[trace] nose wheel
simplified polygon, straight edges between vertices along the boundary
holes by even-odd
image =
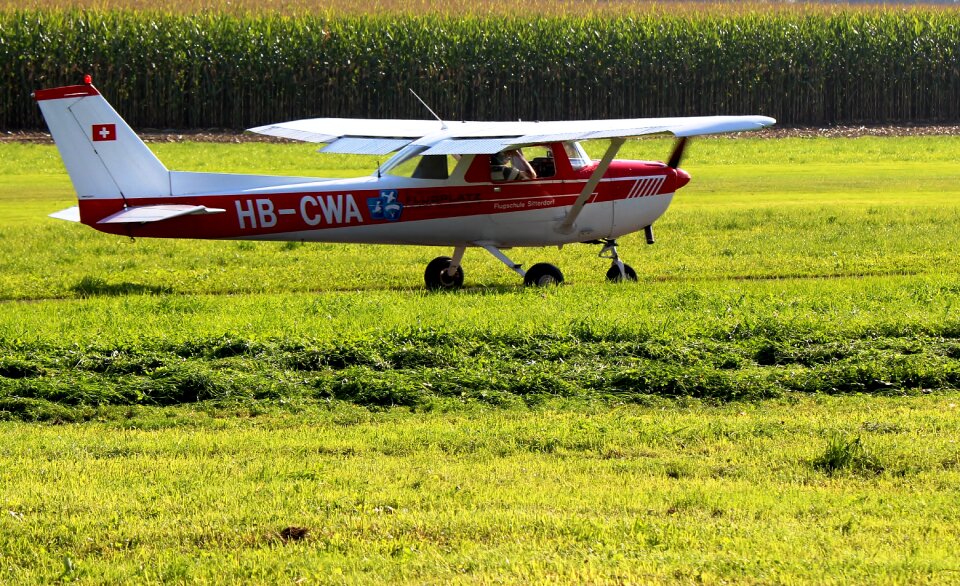
[[[621,262],[621,266],[614,264],[609,268],[606,274],[608,281],[612,282],[637,281],[637,275],[635,271],[631,266]]]
[[[611,265],[606,274],[607,281],[616,283],[629,281],[633,282],[637,281],[637,275],[635,271],[632,267],[621,260],[618,254],[616,240],[606,240],[602,241],[603,247],[598,256],[601,258],[607,258],[612,260]]]

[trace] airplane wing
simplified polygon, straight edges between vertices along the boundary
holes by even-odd
[[[279,123],[252,128],[247,131],[264,135],[317,143],[328,143],[320,152],[331,153],[382,155],[398,150],[413,141],[443,130],[443,123],[435,120],[396,120],[320,118]]]
[[[663,134],[685,137],[719,133],[757,130],[776,123],[774,119],[762,116],[713,116],[709,117],[664,118],[520,123],[464,123],[467,127],[451,126],[452,136],[433,142],[425,154],[490,154],[513,148],[552,142],[636,137]]]
[[[710,116],[704,117],[648,118],[631,119],[533,122],[441,122],[434,120],[309,119],[253,128],[249,131],[267,135],[327,144],[321,152],[360,154],[387,154],[412,143],[431,147],[422,154],[492,154],[506,149],[558,141],[624,138],[661,134],[688,137],[709,134],[757,130],[776,123],[773,118],[762,116]]]

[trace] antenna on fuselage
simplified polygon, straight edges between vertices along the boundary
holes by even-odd
[[[409,90],[415,97],[441,124],[441,130],[447,130],[447,125],[427,104],[412,88],[408,88]]]

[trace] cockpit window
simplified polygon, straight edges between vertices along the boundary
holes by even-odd
[[[531,165],[536,172],[537,178],[544,179],[552,177],[556,175],[556,166],[552,148],[547,145],[537,145],[539,146],[526,147],[524,151]]]
[[[396,153],[379,168],[378,172],[384,174],[393,174],[393,169],[403,164],[428,148],[424,146],[414,145],[408,145]]]
[[[380,168],[380,173],[401,177],[420,179],[431,179],[440,180],[449,179],[459,160],[450,155],[420,155],[429,147],[417,145],[404,148]]]
[[[574,170],[578,170],[589,165],[592,161],[588,156],[579,142],[573,141],[563,143],[563,146],[569,159],[571,166]]]
[[[381,169],[382,173],[399,177],[409,177],[415,179],[449,179],[457,165],[457,159],[449,155],[420,155],[427,147],[419,147],[414,151],[410,152],[406,157],[399,157],[402,152]]]
[[[492,181],[497,182],[538,179],[538,174],[524,155],[522,149],[517,148],[495,153],[490,156],[490,175]]]

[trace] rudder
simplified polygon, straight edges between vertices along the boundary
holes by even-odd
[[[80,199],[170,196],[170,173],[166,168],[102,96],[94,86],[89,84],[37,90],[33,95],[39,106],[70,177]]]

